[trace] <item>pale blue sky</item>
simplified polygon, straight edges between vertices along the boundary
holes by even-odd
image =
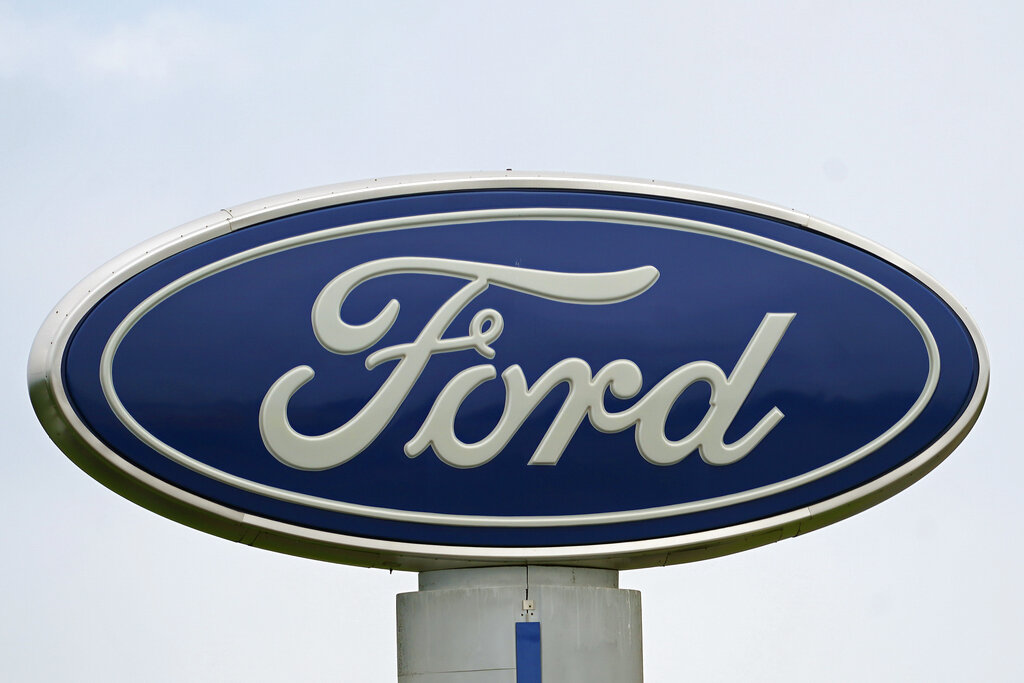
[[[1024,140],[1022,13],[1017,3],[572,3],[392,2],[257,6],[247,3],[0,3],[0,193],[5,326],[0,403],[10,446],[0,462],[0,508],[4,516],[0,635],[0,679],[23,681],[341,680],[390,682],[395,676],[394,593],[414,589],[415,575],[327,565],[243,547],[187,529],[124,501],[82,473],[49,442],[28,406],[24,372],[31,340],[50,307],[92,268],[148,237],[228,205],[312,185],[409,173],[507,168],[613,174],[701,185],[765,199],[815,215],[878,241],[931,273],[969,309],[988,341],[993,367],[989,405],[963,446],[923,481],[872,510],[810,535],[735,556],[692,565],[623,573],[622,584],[643,590],[646,680],[832,680],[1009,681],[1024,678],[1019,651],[1024,615],[1019,431],[1022,241],[1018,208]]]

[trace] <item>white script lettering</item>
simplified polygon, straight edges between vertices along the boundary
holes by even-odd
[[[568,384],[568,396],[530,459],[530,465],[555,465],[585,417],[600,431],[613,434],[634,426],[637,449],[646,460],[657,465],[674,465],[696,450],[705,462],[715,465],[731,464],[748,455],[784,416],[776,406],[740,439],[726,445],[725,434],[792,321],[794,313],[766,313],[729,376],[711,361],[694,361],[675,369],[628,409],[609,413],[604,404],[605,391],[622,400],[636,397],[644,383],[640,368],[624,358],[610,362],[595,374],[582,358],[560,360],[530,386],[519,365],[511,365],[501,373],[506,395],[504,410],[490,434],[474,444],[463,443],[454,433],[455,416],[472,391],[498,376],[493,364],[474,365],[460,372],[441,389],[425,421],[404,448],[408,457],[416,457],[430,447],[443,462],[459,468],[479,467],[497,456],[537,406],[558,384]],[[503,332],[504,319],[496,309],[484,309],[474,314],[465,337],[443,337],[456,317],[491,284],[559,302],[598,305],[628,300],[645,292],[660,276],[653,266],[603,273],[567,273],[526,269],[485,263],[421,257],[395,257],[368,262],[349,269],[328,283],[317,297],[312,310],[312,326],[317,339],[328,351],[349,355],[369,349],[382,339],[399,316],[399,301],[391,300],[370,322],[354,325],[341,320],[340,309],[347,296],[360,284],[374,278],[399,273],[431,274],[460,278],[469,282],[441,305],[412,342],[385,347],[370,354],[364,364],[369,371],[385,362],[397,361],[388,378],[356,415],[332,432],[311,436],[293,430],[286,411],[291,397],[315,375],[309,366],[299,366],[285,373],[270,387],[260,407],[260,430],[267,449],[281,462],[296,469],[321,470],[341,465],[365,450],[391,421],[433,355],[472,349],[488,360],[497,355],[491,345]],[[710,406],[698,426],[684,438],[673,442],[665,434],[665,421],[678,398],[693,384],[705,381],[711,388]]]

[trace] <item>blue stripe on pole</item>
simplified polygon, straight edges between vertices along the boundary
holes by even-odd
[[[541,655],[540,622],[519,622],[515,624],[516,646],[516,683],[541,683]]]

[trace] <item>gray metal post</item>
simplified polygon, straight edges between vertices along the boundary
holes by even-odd
[[[641,601],[639,591],[619,589],[617,570],[537,566],[433,570],[419,574],[419,591],[397,595],[398,683],[636,683],[642,682]],[[516,624],[539,624],[540,644],[529,638],[538,628]]]

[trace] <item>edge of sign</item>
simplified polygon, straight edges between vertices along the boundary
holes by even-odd
[[[989,356],[978,328],[962,305],[929,275],[905,259],[862,237],[814,217],[755,199],[702,188],[655,181],[577,174],[508,172],[460,173],[383,178],[318,187],[250,202],[190,222],[155,237],[123,253],[86,277],[61,300],[43,323],[33,343],[28,362],[29,393],[35,413],[49,436],[76,465],[107,487],[134,502],[172,520],[236,542],[295,555],[353,565],[415,571],[460,567],[538,564],[628,569],[702,560],[765,545],[831,524],[875,505],[913,484],[943,461],[964,438],[977,420],[988,394]],[[775,218],[818,232],[873,254],[910,274],[940,297],[965,324],[979,356],[979,376],[975,392],[959,417],[931,446],[889,473],[847,492],[807,507],[738,525],[678,536],[594,545],[514,548],[431,545],[365,538],[315,530],[247,514],[207,500],[164,482],[126,461],[95,436],[78,417],[63,389],[61,366],[65,347],[81,319],[109,292],[139,272],[180,251],[224,234],[287,215],[348,203],[400,195],[495,188],[590,190],[678,199],[721,206]]]

